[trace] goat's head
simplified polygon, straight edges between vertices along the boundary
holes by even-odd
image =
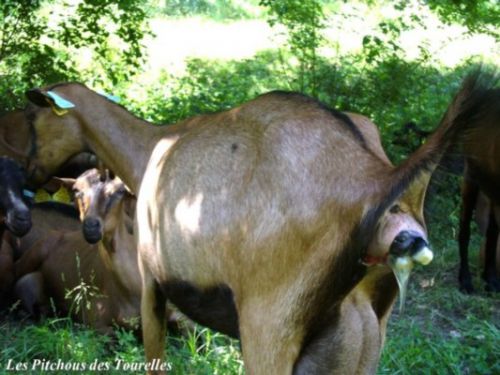
[[[76,84],[57,86],[58,94],[50,89],[36,89],[30,90],[26,94],[30,102],[25,110],[27,120],[31,126],[33,137],[29,160],[28,172],[30,177],[30,181],[36,184],[44,183],[52,175],[67,161],[76,154],[86,150],[86,146],[82,140],[79,115],[73,108],[75,105],[61,96],[70,97],[73,91],[83,86]]]
[[[95,243],[101,240],[105,234],[113,231],[116,225],[117,216],[114,210],[116,202],[120,200],[126,192],[125,184],[118,178],[110,178],[108,174],[103,177],[97,169],[91,169],[78,177],[73,187],[75,193],[75,197],[80,213],[80,217],[83,224],[83,234],[88,243]]]
[[[31,215],[29,210],[23,199],[23,188],[25,181],[25,176],[24,172],[18,164],[9,158],[4,157],[0,157],[0,209],[6,227],[16,235],[21,236],[27,233],[31,227]]]

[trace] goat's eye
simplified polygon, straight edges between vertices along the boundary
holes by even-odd
[[[394,214],[402,212],[401,211],[401,209],[399,205],[397,204],[396,204],[392,206],[389,211]]]

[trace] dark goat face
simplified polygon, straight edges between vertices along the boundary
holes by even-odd
[[[1,157],[0,160],[0,208],[4,222],[8,229],[17,236],[21,236],[27,233],[31,227],[31,215],[29,210],[23,199],[23,187],[25,183],[25,176],[24,171],[20,168],[18,164],[9,158]]]

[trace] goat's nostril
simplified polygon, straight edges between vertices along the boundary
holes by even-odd
[[[97,228],[101,225],[100,224],[99,220],[98,220],[94,218],[86,218],[83,223],[86,228],[93,228],[91,229]]]

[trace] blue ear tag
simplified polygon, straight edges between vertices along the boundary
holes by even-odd
[[[23,195],[29,198],[33,198],[35,195],[35,193],[29,190],[25,189],[23,191]]]
[[[51,91],[47,91],[47,95],[52,99],[53,99],[55,104],[58,108],[63,109],[74,108],[75,106],[73,103],[63,98],[57,94]]]
[[[109,100],[115,103],[119,103],[121,101],[120,97],[113,95],[102,92],[97,92],[102,96],[103,96]]]

